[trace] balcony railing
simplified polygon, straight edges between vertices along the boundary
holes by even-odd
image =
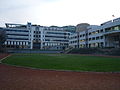
[[[109,31],[105,31],[104,34],[104,35],[109,34],[116,33],[120,33],[120,30],[107,30]]]

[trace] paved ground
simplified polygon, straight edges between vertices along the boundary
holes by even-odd
[[[80,72],[70,72],[56,71],[38,70],[23,68],[13,66],[3,65],[5,64],[0,64],[0,90],[120,90],[120,73],[104,73]]]

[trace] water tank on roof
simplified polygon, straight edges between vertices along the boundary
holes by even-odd
[[[86,23],[81,23],[77,25],[76,28],[76,32],[86,31],[88,26],[90,26],[90,24]]]

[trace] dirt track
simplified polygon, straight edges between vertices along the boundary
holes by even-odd
[[[11,66],[0,64],[0,90],[120,90],[120,73],[96,73],[88,72],[90,73],[84,72],[70,72],[56,71],[38,70],[23,68]]]

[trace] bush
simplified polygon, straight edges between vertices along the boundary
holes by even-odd
[[[96,48],[81,48],[77,49],[74,49],[69,52],[69,53],[78,54],[94,54],[99,50]]]
[[[76,48],[78,49],[74,49],[69,52],[69,53],[76,54],[98,54],[107,55],[120,56],[120,48],[115,49],[117,48],[110,48],[112,49],[108,48],[110,49],[106,48]]]

